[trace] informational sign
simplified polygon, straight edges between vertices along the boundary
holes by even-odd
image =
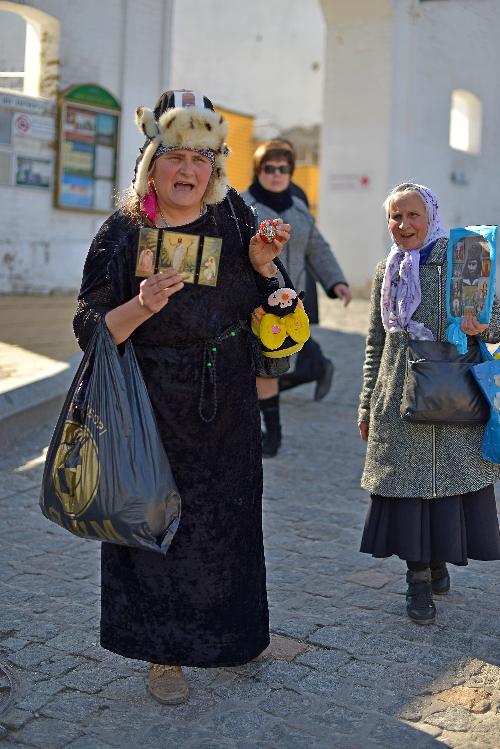
[[[55,205],[60,208],[109,213],[113,209],[113,197],[117,181],[117,160],[120,106],[114,97],[106,90],[93,84],[74,86],[62,93],[59,105],[59,132],[57,178],[55,198]]]
[[[52,159],[45,159],[23,156],[18,155],[16,162],[16,185],[28,186],[42,188],[46,188],[50,187],[53,165]]]
[[[351,190],[366,189],[370,184],[370,177],[365,174],[354,174],[332,173],[328,177],[328,184],[331,190]]]
[[[55,121],[54,103],[50,100],[9,93],[0,93],[0,184],[24,188],[50,189],[53,180],[54,162]]]
[[[12,129],[15,135],[40,139],[43,140],[53,141],[55,137],[55,124],[54,117],[46,117],[38,115],[33,115],[29,113],[17,112],[13,116]]]

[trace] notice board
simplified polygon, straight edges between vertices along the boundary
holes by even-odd
[[[121,107],[113,95],[105,89],[94,84],[85,84],[71,87],[62,92],[59,98],[58,115],[58,151],[55,198],[56,207],[65,209],[108,213],[113,210],[115,193],[117,184],[117,161],[120,117]]]

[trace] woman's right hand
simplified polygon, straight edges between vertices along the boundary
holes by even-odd
[[[139,304],[151,313],[157,313],[167,304],[171,296],[184,287],[181,275],[173,269],[167,269],[166,271],[155,274],[143,280],[140,285],[140,291],[138,297]]]
[[[368,440],[369,426],[369,422],[364,421],[358,423],[358,427],[361,439],[366,442]]]

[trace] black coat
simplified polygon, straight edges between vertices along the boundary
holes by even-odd
[[[267,603],[261,517],[262,476],[260,423],[249,332],[239,326],[278,284],[256,275],[248,259],[248,243],[253,227],[253,215],[236,193],[230,192],[242,235],[243,247],[227,199],[181,231],[222,237],[223,243],[217,288],[187,285],[159,312],[134,331],[132,339],[182,500],[181,524],[167,556],[106,543],[102,544],[101,646],[124,656],[158,663],[204,667],[242,664],[256,657],[269,643]],[[99,315],[137,295],[140,281],[134,274],[139,224],[119,211],[106,222],[93,242],[85,266],[79,307],[73,326],[83,349]],[[213,367],[207,368],[208,358],[213,357]]]

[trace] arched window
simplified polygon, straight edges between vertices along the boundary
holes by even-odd
[[[24,91],[24,77],[26,34],[26,22],[18,14],[0,10],[0,26],[2,29],[2,44],[0,48],[0,87],[22,92]]]
[[[481,150],[482,108],[481,100],[471,92],[463,89],[457,89],[452,92],[451,101],[449,141],[450,147],[471,154],[479,154]]]
[[[59,21],[48,14],[26,5],[19,3],[0,0],[0,25],[2,29],[2,44],[0,48],[0,87],[14,90],[30,96],[51,98],[55,96],[58,88],[59,60]]]

